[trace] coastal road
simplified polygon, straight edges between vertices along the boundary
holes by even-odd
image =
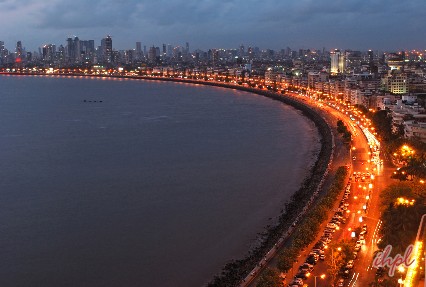
[[[340,230],[335,233],[332,242],[338,242],[345,239],[352,239],[352,230],[367,223],[367,233],[365,239],[365,244],[362,245],[349,278],[345,280],[344,286],[368,286],[374,279],[376,269],[372,268],[371,263],[373,259],[374,252],[377,248],[376,243],[378,236],[380,212],[378,208],[380,200],[379,195],[380,191],[390,184],[391,168],[386,168],[382,165],[373,164],[370,160],[373,150],[370,150],[370,144],[360,128],[356,123],[357,119],[353,120],[341,112],[342,108],[334,107],[305,98],[305,101],[317,106],[335,119],[341,119],[353,134],[351,146],[351,153],[350,157],[352,162],[351,171],[352,176],[351,189],[351,193],[349,197],[345,202],[349,204],[346,224],[341,226]],[[313,286],[315,282],[314,277],[327,273],[327,265],[323,262],[318,262],[313,272],[311,277],[307,279],[305,283],[309,286]],[[287,276],[291,279],[311,250],[311,247],[304,251]],[[331,282],[327,279],[323,280],[317,277],[317,286],[330,286]],[[361,174],[356,181],[353,172]],[[329,122],[333,120],[329,118]],[[365,176],[363,180],[363,172]]]
[[[365,286],[374,281],[376,269],[372,268],[371,264],[373,260],[374,253],[377,249],[378,231],[380,227],[380,212],[379,208],[380,200],[380,192],[395,180],[389,179],[393,168],[375,164],[370,161],[373,150],[370,149],[370,144],[359,127],[355,125],[356,120],[352,120],[348,117],[343,115],[339,112],[346,125],[350,126],[354,135],[353,139],[351,152],[352,162],[352,172],[369,173],[370,179],[367,175],[363,181],[362,177],[356,181],[353,175],[351,185],[351,192],[349,202],[350,214],[346,226],[346,230],[340,233],[340,236],[336,237],[337,242],[344,239],[350,239],[355,228],[366,224],[368,232],[365,237],[365,244],[362,245],[349,278],[345,280],[345,286],[353,287],[358,286],[360,287]],[[337,110],[331,111],[330,112],[334,114]],[[362,222],[359,221],[362,216]]]

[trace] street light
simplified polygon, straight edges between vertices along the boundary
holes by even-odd
[[[326,275],[324,274],[323,274],[319,276],[314,276],[315,280],[315,285],[314,286],[316,287],[317,286],[316,279],[318,277],[322,278],[320,279],[325,279]]]

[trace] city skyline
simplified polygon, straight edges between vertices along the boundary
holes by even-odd
[[[70,2],[61,0],[47,3],[37,0],[18,1],[14,0],[0,0],[0,23],[2,27],[1,39],[9,49],[15,46],[17,41],[21,41],[27,51],[32,51],[45,44],[63,44],[68,36],[76,35],[81,39],[94,39],[97,44],[107,35],[113,36],[115,49],[127,49],[135,47],[135,42],[142,42],[145,46],[159,45],[163,43],[182,45],[186,42],[191,42],[191,49],[226,48],[235,48],[242,44],[273,49],[280,49],[289,46],[293,48],[349,48],[363,50],[373,49],[399,50],[420,48],[426,46],[426,40],[417,35],[423,24],[421,14],[426,4],[418,0],[405,3],[397,1],[378,1],[372,3],[356,0],[342,2],[324,1],[320,3],[308,0],[295,3],[275,0],[260,4],[256,1],[168,1],[128,1],[121,3],[107,0],[92,2],[88,10],[87,1],[78,0]]]

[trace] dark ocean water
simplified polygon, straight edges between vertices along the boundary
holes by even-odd
[[[260,96],[228,89],[181,84],[128,80],[14,76],[0,76],[0,287],[20,286],[61,287],[203,286],[229,259],[242,257],[256,239],[256,234],[271,222],[269,218],[278,215],[283,204],[299,186],[319,146],[317,132],[314,125],[293,108]]]

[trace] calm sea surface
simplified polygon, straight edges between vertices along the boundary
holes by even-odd
[[[242,257],[254,242],[258,233],[279,213],[283,203],[298,187],[319,147],[318,135],[314,125],[293,108],[260,96],[228,89],[173,83],[149,82],[132,80],[13,76],[0,76],[0,287],[70,287],[203,286],[230,259]]]

